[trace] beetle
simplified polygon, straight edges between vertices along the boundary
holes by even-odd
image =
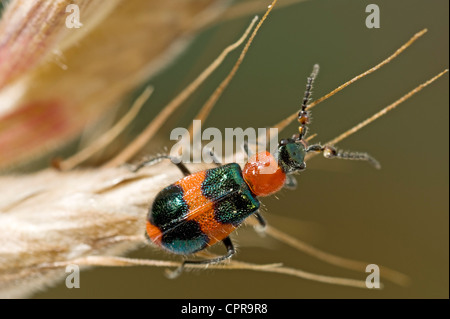
[[[162,189],[157,195],[149,211],[146,223],[146,236],[150,242],[174,254],[188,255],[198,252],[219,242],[223,243],[227,250],[226,254],[215,258],[202,260],[185,260],[179,268],[172,273],[172,277],[180,274],[186,264],[206,264],[217,263],[230,258],[236,252],[229,235],[248,217],[252,215],[256,217],[261,226],[266,227],[266,222],[259,212],[260,203],[258,198],[271,195],[279,191],[284,187],[295,188],[296,182],[292,175],[306,169],[305,156],[311,152],[320,152],[327,158],[335,158],[367,161],[379,169],[379,163],[367,153],[340,151],[331,146],[318,144],[310,145],[305,141],[310,115],[307,109],[311,97],[313,84],[320,67],[316,64],[307,80],[306,88],[298,116],[299,130],[292,138],[282,139],[279,143],[275,154],[264,151],[249,157],[248,145],[243,146],[249,158],[243,169],[235,162],[195,173],[191,173],[185,165],[167,154],[142,162],[135,167],[135,172],[145,166],[151,165],[163,159],[171,159],[186,177]],[[219,163],[212,154],[215,163]]]

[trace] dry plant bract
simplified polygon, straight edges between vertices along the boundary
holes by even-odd
[[[0,24],[0,170],[5,170],[47,154],[79,136],[87,126],[95,126],[141,83],[158,73],[174,60],[188,45],[199,30],[227,18],[227,12],[233,8],[234,16],[243,10],[234,7],[233,2],[226,0],[151,0],[147,1],[133,0],[58,0],[54,1],[42,0],[24,1],[12,0],[3,3],[5,7]],[[79,5],[81,28],[66,28],[66,7],[70,4]]]
[[[185,48],[201,21],[209,23],[202,14],[207,9],[211,20],[225,8],[228,2],[213,0],[171,0],[165,1],[113,0],[109,1],[93,0],[66,0],[50,1],[39,0],[35,1],[10,1],[0,22],[0,124],[0,168],[8,167],[45,153],[79,135],[87,125],[92,125],[134,88],[164,67]],[[73,3],[79,5],[82,28],[66,28],[66,6]],[[130,16],[136,22],[130,24]]]
[[[0,105],[0,167],[26,160],[77,135],[88,123],[92,123],[133,88],[166,65],[183,46],[183,40],[227,11],[228,2],[208,0],[158,1],[112,1],[106,8],[96,7],[95,1],[60,1],[51,2],[35,1],[31,7],[19,7],[20,1],[12,1],[0,23],[0,68],[0,101],[8,102]],[[179,262],[155,260],[135,260],[116,256],[144,244],[145,219],[149,205],[162,187],[180,178],[179,170],[169,163],[163,162],[134,174],[126,167],[107,167],[68,171],[49,169],[26,175],[0,176],[0,297],[26,297],[59,281],[65,275],[64,266],[71,263],[88,266],[123,266],[140,265],[166,267],[177,267]],[[323,276],[285,267],[279,264],[255,265],[234,260],[224,265],[211,265],[210,268],[266,271],[335,284],[364,288],[364,281]],[[270,227],[268,235],[332,264],[349,269],[359,269],[362,263],[335,257],[304,244]],[[61,7],[69,2],[76,2],[90,13],[83,22],[88,26],[82,34],[70,35],[70,31],[62,30]],[[37,127],[29,127],[33,114],[32,110],[51,117],[37,124],[42,130],[19,147],[8,148]],[[20,33],[17,29],[24,23],[21,9],[36,17],[36,25],[30,23],[29,32]],[[141,30],[135,30],[123,23],[130,15],[143,23]],[[385,278],[403,285],[409,279],[390,269],[391,278]],[[437,76],[394,103],[396,106],[439,77]],[[27,35],[24,47],[4,40]],[[12,59],[13,63],[8,66],[5,59],[14,55],[27,58]],[[167,34],[148,30],[161,30],[165,22],[169,26]],[[60,63],[53,63],[58,49],[62,52]],[[74,93],[73,83],[87,83]],[[115,34],[112,43],[104,38],[105,34]],[[147,38],[150,33],[156,35],[150,44]],[[166,52],[172,52],[168,59],[160,59]],[[205,167],[192,165],[190,169],[194,171]],[[41,51],[29,50],[38,45]],[[96,9],[103,12],[99,15],[93,13]],[[5,134],[18,127],[13,134]],[[41,38],[43,30],[48,37]],[[96,50],[83,50],[88,46]],[[64,76],[69,81],[59,81]],[[85,61],[96,61],[90,65]],[[43,24],[38,21],[52,21]]]

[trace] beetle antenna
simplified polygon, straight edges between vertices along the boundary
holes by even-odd
[[[315,64],[312,71],[311,75],[307,79],[306,89],[304,95],[302,102],[301,109],[298,114],[298,122],[300,123],[299,130],[299,134],[297,140],[302,140],[305,135],[306,135],[307,131],[307,126],[310,120],[309,116],[309,112],[307,110],[309,101],[311,100],[312,90],[314,81],[318,74],[319,70],[319,65]]]
[[[368,154],[363,152],[353,152],[338,150],[331,146],[322,146],[318,144],[309,146],[306,150],[306,152],[318,152],[323,153],[324,157],[329,159],[334,158],[344,159],[351,160],[356,160],[367,161],[377,169],[380,169],[381,167],[380,163],[374,158]]]

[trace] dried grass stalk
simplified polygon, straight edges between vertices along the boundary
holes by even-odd
[[[58,282],[65,276],[64,267],[69,264],[77,264],[81,266],[136,266],[177,267],[179,262],[159,260],[138,260],[113,256],[136,248],[145,243],[145,219],[151,202],[163,186],[180,178],[180,172],[167,161],[145,169],[139,174],[132,173],[126,168],[108,168],[62,172],[49,169],[27,176],[7,176],[0,179],[0,298],[23,298]],[[221,269],[243,269],[283,274],[326,283],[365,288],[364,281],[313,274],[297,269],[283,267],[279,264],[257,265],[234,260],[225,265],[212,265],[208,268]],[[190,169],[205,169],[197,165]],[[204,268],[195,264],[192,268]]]
[[[0,297],[25,297],[57,281],[65,274],[60,267],[72,262],[78,262],[82,265],[144,265],[175,266],[179,263],[163,261],[139,261],[113,256],[135,248],[144,241],[145,219],[149,205],[162,187],[180,178],[180,172],[170,163],[164,162],[143,170],[138,174],[131,173],[127,168],[107,168],[61,172],[49,169],[30,175],[0,177]],[[364,288],[364,282],[341,278],[334,278],[306,273],[300,270],[282,267],[278,265],[252,265],[232,260],[227,269],[249,269],[275,272],[325,282]],[[301,250],[310,250],[312,255],[322,255],[324,260],[331,257],[308,246],[299,248],[299,243],[284,236],[282,240]],[[204,168],[197,166],[191,167],[193,171]],[[221,264],[210,268],[225,268]],[[342,264],[341,258],[334,264]]]
[[[225,9],[230,1],[214,0],[151,0],[147,1],[133,0],[122,1],[82,0],[75,1],[80,7],[81,28],[68,29],[65,24],[68,15],[65,11],[66,5],[74,1],[64,0],[52,1],[48,0],[24,1],[12,0],[0,22],[0,154],[0,169],[23,163],[57,148],[79,135],[87,125],[93,125],[103,115],[139,85],[169,64],[188,44],[200,26],[211,22]]]
[[[310,110],[322,102],[328,99],[340,91],[364,77],[376,71],[382,67],[390,62],[397,57],[428,31],[426,28],[418,32],[392,54],[387,58],[382,61],[373,67],[354,77],[350,80],[344,83],[335,89],[318,99],[310,103],[306,109]],[[298,117],[297,112],[279,122],[274,127],[281,131],[285,128]]]
[[[80,135],[87,125],[96,125],[105,114],[140,84],[166,67],[182,52],[193,37],[200,30],[220,20],[229,19],[266,8],[266,4],[261,0],[249,2],[250,7],[228,0],[150,0],[146,1],[136,0],[54,0],[36,0],[32,1],[10,0],[0,21],[0,154],[0,170],[6,170],[18,165],[26,163],[51,152]],[[65,11],[68,4],[79,5],[82,27],[70,29],[65,26],[69,13]],[[291,5],[300,1],[292,0],[284,4]],[[226,14],[228,9],[233,11],[232,15]]]

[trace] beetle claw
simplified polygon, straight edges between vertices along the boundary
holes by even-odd
[[[165,272],[165,276],[169,279],[175,279],[180,276],[184,269],[184,264],[178,267],[174,270],[166,269]]]

